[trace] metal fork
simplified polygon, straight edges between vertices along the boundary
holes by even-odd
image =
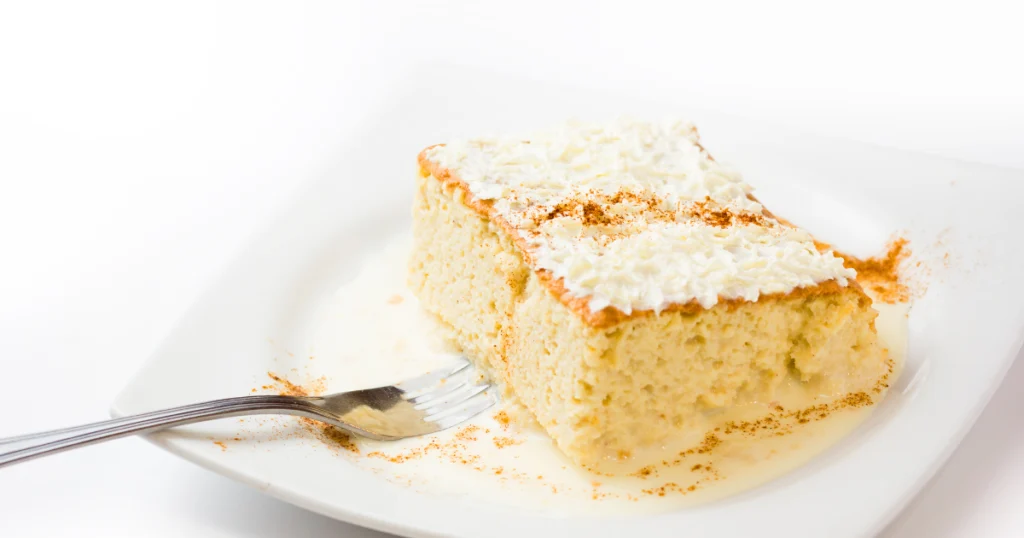
[[[0,467],[67,450],[135,434],[144,434],[176,426],[228,417],[268,414],[296,415],[324,422],[360,436],[381,440],[393,440],[437,432],[464,422],[493,405],[498,398],[467,360],[460,359],[456,364],[394,385],[321,396],[254,395],[216,400],[130,416],[74,427],[0,439]]]

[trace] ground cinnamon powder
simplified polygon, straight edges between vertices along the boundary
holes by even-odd
[[[906,302],[910,297],[910,291],[905,281],[900,276],[900,265],[910,254],[907,238],[897,238],[888,242],[884,256],[861,259],[839,252],[835,254],[842,258],[846,267],[854,269],[857,273],[856,280],[865,288],[873,292],[880,301],[887,303],[893,303]]]
[[[752,225],[768,227],[770,224],[764,215],[745,211],[734,211],[727,207],[713,202],[709,196],[702,201],[693,204],[691,211],[693,217],[710,226],[724,228],[734,225]]]
[[[336,427],[326,423],[300,416],[299,422],[322,441],[330,446],[339,448],[357,455],[360,451],[352,436],[346,432]],[[289,396],[299,396],[303,397],[322,394],[326,388],[324,378],[320,378],[310,383],[308,387],[299,386],[276,374],[268,371],[268,376],[279,385],[279,394]]]
[[[493,442],[497,448],[505,448],[509,446],[516,445],[522,443],[522,440],[511,437],[499,436],[493,437]]]
[[[511,418],[506,411],[500,411],[494,415],[494,419],[498,422],[501,427],[506,430],[510,427],[511,423]]]
[[[606,206],[591,198],[569,198],[557,204],[542,216],[542,220],[550,220],[561,217],[569,217],[579,219],[585,226],[611,226],[623,223],[622,217],[613,215],[606,211]]]

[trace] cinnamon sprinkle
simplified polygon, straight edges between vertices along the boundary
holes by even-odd
[[[842,258],[846,267],[854,269],[857,273],[856,281],[874,293],[880,301],[887,303],[897,303],[909,301],[911,291],[899,273],[900,264],[911,254],[907,239],[900,237],[892,240],[887,244],[885,256],[861,259],[836,251],[836,255]]]
[[[691,215],[709,226],[724,228],[735,225],[753,225],[765,227],[770,227],[771,223],[766,219],[764,215],[746,211],[735,212],[726,206],[722,206],[712,201],[709,196],[702,201],[694,203],[691,210]]]
[[[662,209],[662,199],[647,193],[638,193],[627,190],[619,190],[612,196],[591,190],[583,194],[568,198],[547,209],[541,208],[541,212],[532,219],[535,224],[557,218],[566,217],[578,220],[586,226],[622,226],[632,219],[615,212],[615,206],[622,204],[639,206],[639,212],[647,222],[660,221],[675,221],[681,217],[689,216],[709,226],[724,228],[732,226],[749,225],[770,227],[774,224],[764,214],[732,209],[714,202],[709,196],[701,201],[688,205],[680,204],[678,211]]]
[[[298,386],[278,375],[268,371],[267,375],[274,381],[279,384],[282,388],[279,394],[287,396],[297,396],[304,397],[309,396],[309,392],[305,388]],[[262,387],[265,390],[272,388],[269,384]]]
[[[524,441],[509,437],[498,436],[493,438],[493,442],[497,448],[506,448],[506,447],[520,444]]]
[[[535,225],[557,218],[566,217],[580,221],[585,226],[617,227],[622,226],[642,215],[645,220],[650,221],[656,220],[669,221],[676,219],[673,212],[660,209],[663,200],[649,193],[640,193],[622,189],[611,195],[591,189],[583,193],[573,195],[550,207],[538,206],[538,212],[534,212],[531,219]],[[633,208],[628,206],[638,206]]]
[[[433,453],[437,453],[452,463],[470,466],[479,471],[487,470],[487,468],[479,464],[480,456],[467,451],[468,443],[477,441],[477,434],[480,430],[479,426],[469,425],[458,430],[453,439],[442,443],[437,438],[431,438],[425,446],[411,448],[393,455],[378,451],[371,452],[366,455],[371,458],[380,459],[396,464],[400,464],[408,461],[421,459]]]
[[[621,224],[623,221],[622,217],[608,214],[602,205],[590,199],[584,199],[570,198],[557,204],[544,216],[542,220],[550,220],[561,217],[569,217],[577,219],[587,226],[608,226]]]
[[[475,441],[478,439],[476,435],[481,429],[480,427],[474,425],[470,425],[465,427],[456,433],[455,438],[461,441]]]
[[[632,476],[645,479],[653,474],[657,473],[653,466],[646,466],[629,475]]]
[[[360,451],[352,436],[346,432],[332,425],[305,417],[299,417],[299,422],[319,439],[330,447],[339,448],[348,452],[358,454]],[[326,389],[326,379],[322,377],[313,381],[309,387],[303,387],[295,384],[272,372],[267,372],[268,376],[280,386],[279,394],[287,396],[299,396],[303,397],[322,394]],[[270,388],[264,385],[264,389]]]
[[[495,414],[493,418],[498,422],[502,429],[506,430],[510,427],[511,423],[511,418],[506,411],[502,410]]]

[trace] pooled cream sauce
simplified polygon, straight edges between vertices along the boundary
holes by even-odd
[[[875,406],[847,407],[830,411],[826,420],[816,420],[817,413],[793,416],[793,411],[813,406],[813,394],[797,382],[781,388],[772,404],[745,404],[713,417],[719,431],[701,432],[637,455],[636,461],[656,461],[647,467],[628,461],[595,473],[581,468],[564,457],[540,428],[521,418],[525,413],[515,404],[503,402],[463,425],[433,435],[390,442],[358,439],[359,454],[344,454],[355,465],[426,494],[459,497],[551,513],[614,514],[663,511],[708,502],[760,486],[808,462],[851,433],[870,415]],[[389,384],[417,375],[450,362],[459,352],[449,347],[431,317],[424,313],[405,285],[410,236],[398,235],[368,258],[357,276],[339,289],[315,317],[308,338],[310,356],[317,356],[317,373],[326,376],[329,392]],[[908,306],[876,303],[878,334],[897,367],[888,382],[894,382],[906,353]],[[777,422],[753,423],[771,413]],[[774,412],[774,405],[782,405],[786,412]],[[884,394],[870,396],[879,401]]]

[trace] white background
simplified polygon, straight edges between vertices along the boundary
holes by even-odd
[[[1024,168],[1024,40],[1019,14],[1001,6],[917,4],[743,2],[649,5],[637,1],[568,3],[472,2],[310,4],[197,2],[0,5],[0,391],[0,436],[102,419],[114,395],[226,261],[341,144],[378,100],[413,70],[441,61],[578,85],[633,92],[798,126],[805,130],[1009,167]],[[130,439],[0,470],[0,536],[380,536],[295,508]],[[891,536],[1021,536],[1024,532],[1024,364],[1019,360],[985,413],[943,471],[886,533]],[[310,138],[323,141],[316,148],[299,145]]]

